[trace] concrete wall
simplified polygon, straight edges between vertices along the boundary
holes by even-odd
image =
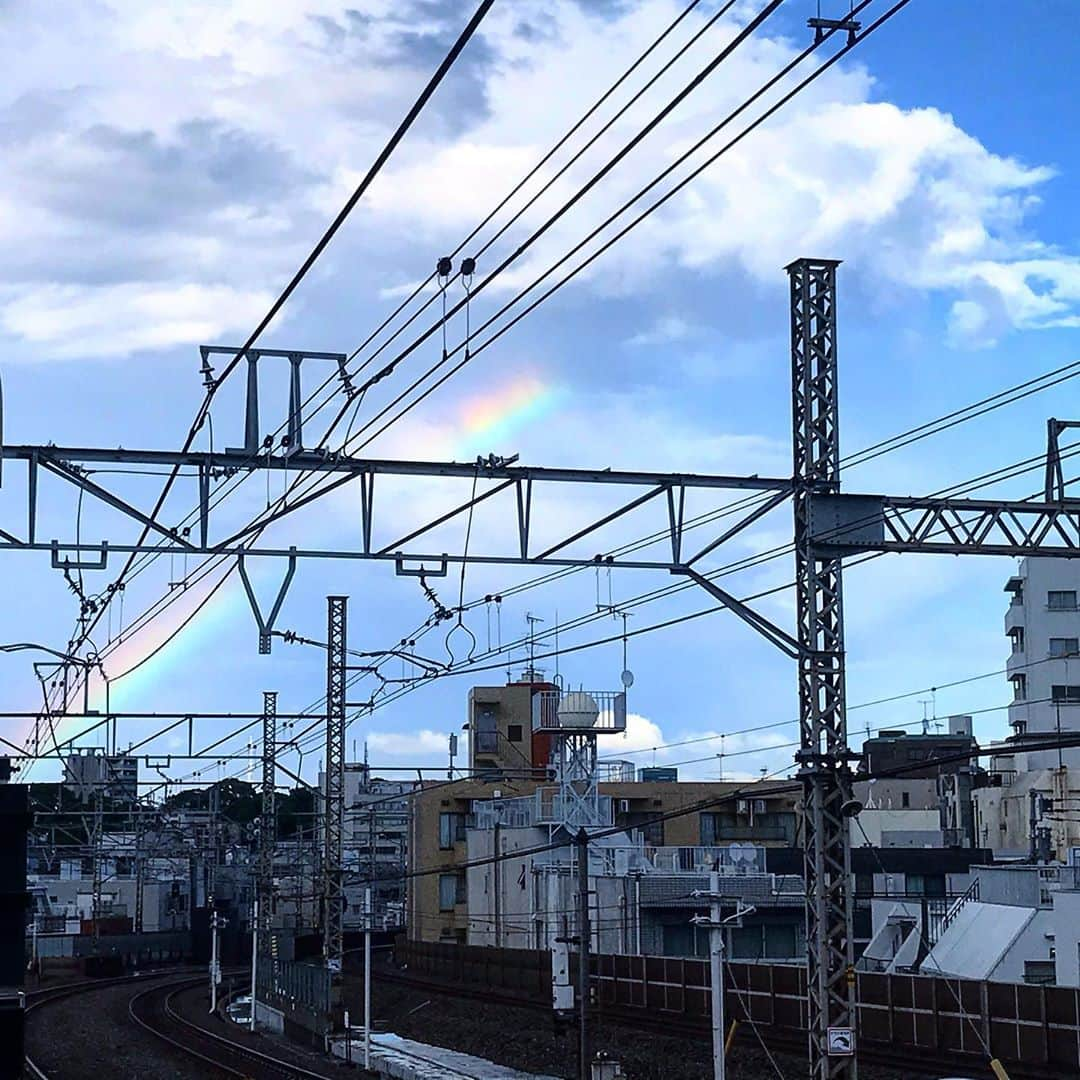
[[[939,810],[915,809],[865,809],[850,824],[851,844],[858,847],[869,845],[874,847],[895,846],[942,847]],[[917,834],[912,838],[919,842],[903,843],[890,843],[887,839],[892,834]]]
[[[1047,960],[1052,958],[1051,950],[1053,943],[1047,936],[1052,930],[1051,912],[1039,910],[1026,928],[1022,931],[992,970],[989,976],[989,981],[1012,983],[1024,983],[1025,961]]]
[[[1058,986],[1080,987],[1080,891],[1061,891],[1054,894],[1051,921],[1055,950],[1055,981]]]
[[[893,779],[856,782],[853,786],[853,795],[869,809],[890,809],[937,810],[939,806],[939,799],[936,779]]]
[[[1019,771],[1002,773],[1003,778],[1012,782],[999,787],[980,788],[973,793],[975,835],[978,846],[992,849],[997,857],[1026,857],[1030,850],[1030,793],[1034,791],[1067,807],[1080,805],[1080,768],[1023,770],[1024,762],[1018,759],[1015,764]],[[1069,847],[1080,845],[1080,819],[1073,815],[1057,815],[1039,822],[1050,827],[1055,857],[1061,861],[1067,860]],[[1073,662],[1080,680],[1080,659]]]
[[[537,786],[533,781],[494,781],[463,780],[448,784],[434,784],[414,796],[408,848],[409,869],[437,869],[445,873],[455,873],[467,859],[466,840],[457,841],[448,849],[440,849],[439,816],[443,812],[469,814],[473,800],[478,800],[531,794]],[[439,904],[439,874],[431,873],[411,879],[407,892],[407,922],[409,935],[412,939],[430,941],[466,939],[469,925],[466,904],[457,905],[453,912],[441,912]]]

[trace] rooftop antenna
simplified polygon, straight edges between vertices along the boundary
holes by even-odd
[[[530,682],[535,681],[535,625],[538,623],[544,623],[544,619],[527,611],[525,618],[529,625],[529,636],[528,641],[529,651],[528,676]]]
[[[930,718],[927,711],[927,706],[932,704],[932,699],[918,699],[923,708],[922,725],[922,734],[925,735],[929,734],[929,728]]]
[[[556,608],[554,622],[554,658],[555,664],[554,681],[557,686],[561,686],[561,679],[559,667],[559,621],[558,612]]]
[[[622,666],[621,681],[625,689],[629,689],[634,684],[634,675],[628,665],[628,644],[627,621],[630,616],[628,612],[613,610],[613,614],[621,617],[623,625],[622,636]]]

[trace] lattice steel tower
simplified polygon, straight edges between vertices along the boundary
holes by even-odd
[[[347,597],[331,595],[328,599],[325,778],[323,872],[324,898],[324,960],[331,977],[331,1014],[339,1001],[343,947],[344,900],[342,862],[343,858],[344,781],[346,706],[346,645]]]
[[[261,957],[270,958],[274,908],[273,881],[276,828],[275,784],[276,778],[277,710],[277,692],[265,691],[263,706],[263,730],[262,781],[257,874],[257,892],[259,917],[257,930],[259,937],[257,948]]]
[[[813,497],[834,494],[839,490],[839,459],[836,327],[836,260],[802,259],[790,264],[794,482],[793,499],[799,657],[800,749],[797,755],[804,794],[810,1061],[814,1080],[855,1079],[855,1057],[829,1055],[829,1029],[855,1028],[854,984],[847,973],[853,964],[849,823],[842,810],[852,796],[846,725],[841,558],[824,556],[816,549],[812,534]]]

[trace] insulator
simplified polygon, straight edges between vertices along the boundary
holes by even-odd
[[[461,262],[460,272],[462,276],[469,277],[474,274],[476,267],[476,262],[474,258],[467,257]]]
[[[448,256],[444,256],[439,259],[437,263],[437,274],[441,277],[449,277],[452,271],[452,259]]]

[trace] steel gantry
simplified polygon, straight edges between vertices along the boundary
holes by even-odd
[[[807,929],[810,1056],[813,1072],[825,1080],[855,1068],[843,1058],[820,1053],[828,1044],[830,1029],[855,1031],[854,987],[846,975],[854,962],[848,821],[842,812],[852,796],[845,707],[842,571],[840,556],[825,555],[815,547],[811,521],[816,498],[838,492],[840,473],[836,345],[836,261],[803,259],[790,265],[793,452],[793,501],[800,733],[800,748],[796,756],[803,785]]]
[[[331,595],[328,599],[327,640],[325,751],[323,878],[323,940],[325,965],[330,975],[331,997],[331,1018],[335,1017],[341,998],[341,976],[344,946],[344,909],[343,864],[345,731],[346,725],[346,685],[347,597]]]
[[[1067,498],[1056,436],[1074,421],[1051,421],[1045,500],[986,500],[840,493],[836,287],[837,261],[802,258],[787,267],[790,289],[793,456],[792,476],[779,478],[528,467],[493,455],[470,463],[375,460],[301,448],[298,438],[282,452],[256,452],[254,413],[245,416],[245,448],[207,453],[0,445],[0,458],[26,461],[26,523],[0,528],[0,551],[45,550],[59,569],[105,569],[112,551],[246,556],[283,556],[289,560],[287,585],[297,558],[320,557],[389,561],[402,576],[444,576],[450,564],[473,563],[649,568],[687,576],[797,663],[800,718],[799,774],[804,791],[810,1052],[811,1080],[854,1080],[858,1016],[851,973],[853,942],[849,836],[845,812],[853,809],[845,711],[842,558],[857,552],[915,552],[1080,557],[1080,502]],[[38,472],[59,478],[140,525],[149,521],[142,511],[89,477],[95,462],[190,466],[198,482],[197,538],[153,520],[156,536],[133,544],[36,539]],[[328,597],[325,778],[323,792],[323,925],[325,958],[333,986],[340,986],[344,894],[342,875],[346,702],[346,597]],[[794,635],[720,588],[699,566],[702,560],[790,498],[793,502],[797,621]],[[323,484],[220,540],[210,541],[210,481],[240,472],[281,469],[309,473]],[[260,527],[294,512],[350,482],[360,485],[360,514],[354,544],[337,548],[273,548],[262,546]],[[375,479],[380,476],[469,480],[472,490],[469,499],[387,543],[376,538]],[[586,484],[633,489],[627,502],[556,541],[536,539],[534,492],[580,490]],[[502,510],[518,527],[510,550],[431,552],[416,541],[481,505]],[[691,554],[684,551],[684,509],[689,491],[759,491],[736,520]],[[582,554],[582,540],[610,552],[602,530],[648,504],[663,508],[665,549],[657,554]],[[262,647],[270,640],[273,619],[255,610]],[[158,735],[186,725],[192,751],[191,714],[179,714]],[[273,781],[264,774],[264,800]],[[267,754],[274,740],[265,729]],[[184,758],[174,752],[161,763]]]
[[[259,924],[255,929],[259,936],[258,951],[262,957],[270,957],[274,909],[274,858],[277,829],[275,796],[277,731],[277,692],[265,691],[263,705],[261,800],[256,890],[258,904]]]

